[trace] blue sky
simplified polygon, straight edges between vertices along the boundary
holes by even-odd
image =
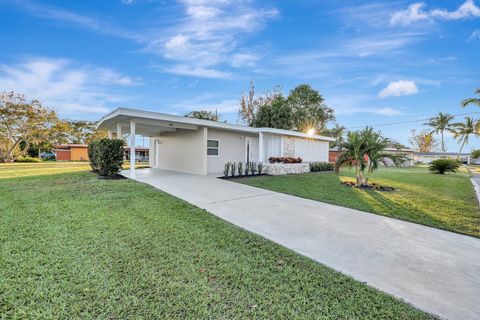
[[[337,121],[348,128],[370,125],[409,121],[427,118],[441,111],[457,114],[480,111],[478,107],[460,108],[459,101],[474,94],[474,90],[480,86],[480,1],[333,1],[328,0],[280,1],[191,0],[173,1],[137,0],[73,1],[13,1],[0,2],[0,32],[2,43],[0,54],[0,90],[13,90],[41,100],[45,106],[55,108],[63,118],[96,120],[109,111],[124,106],[180,114],[196,109],[216,109],[230,122],[235,122],[241,93],[248,90],[249,81],[254,80],[257,94],[281,85],[285,94],[298,84],[307,83],[319,91],[336,113]],[[411,129],[421,129],[421,122],[379,127],[387,136],[407,144]],[[449,151],[458,151],[457,143],[448,138]],[[479,140],[472,140],[467,150],[480,147]]]

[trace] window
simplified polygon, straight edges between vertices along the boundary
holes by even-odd
[[[212,156],[218,156],[219,154],[219,141],[217,140],[207,140],[207,155]]]

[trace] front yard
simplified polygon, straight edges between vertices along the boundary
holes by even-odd
[[[343,185],[341,181],[354,181],[354,171],[349,169],[342,169],[340,176],[330,173],[312,173],[297,175],[266,177],[268,176],[234,180],[249,185],[329,203],[387,216],[473,236],[480,237],[480,211],[478,207],[476,197],[467,172],[461,171],[456,174],[440,175],[429,174],[426,167],[415,167],[411,168],[381,168],[373,174],[373,181],[379,184],[396,188],[398,191],[386,192],[370,191],[356,189]]]
[[[0,217],[0,318],[50,319],[54,318],[99,319],[153,318],[160,319],[361,319],[428,319],[432,317],[415,309],[407,304],[260,237],[229,224],[200,209],[148,186],[128,180],[100,180],[92,173],[86,171],[45,174],[50,169],[44,168],[43,175],[29,176],[24,171],[21,178],[15,171],[15,166],[11,164],[7,172],[0,168]],[[277,181],[309,180],[318,181],[325,176],[311,175],[297,178],[283,177]],[[76,164],[65,164],[64,171],[78,171]],[[248,180],[257,183],[268,180]],[[470,210],[470,205],[458,203]],[[35,169],[43,169],[39,164]],[[329,175],[326,179],[336,179]]]

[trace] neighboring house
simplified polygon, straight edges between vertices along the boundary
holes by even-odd
[[[300,157],[305,161],[328,161],[329,153],[329,142],[336,139],[317,135],[309,135],[299,132],[269,128],[254,128],[241,125],[209,121],[155,112],[124,108],[119,108],[103,117],[97,124],[97,129],[109,131],[109,137],[118,136],[128,132],[130,136],[130,153],[135,153],[135,134],[150,137],[149,150],[149,161],[151,167],[198,174],[221,173],[224,169],[225,162],[267,162],[269,157],[287,156]]]
[[[403,165],[404,166],[412,166],[414,163],[413,157],[414,155],[414,150],[408,149],[387,148],[383,151],[388,154],[405,154],[408,159]],[[336,148],[334,148],[329,150],[329,162],[335,163],[337,159],[341,152]],[[390,164],[391,162],[393,165],[393,161],[390,160]]]
[[[88,146],[85,144],[65,144],[61,145],[55,147],[54,151],[55,157],[57,161],[89,161],[88,152]]]
[[[415,152],[414,155],[414,162],[429,163],[433,161],[433,160],[442,159],[445,155],[441,152]],[[469,153],[461,153],[460,156],[460,161],[465,163],[470,164],[471,160],[471,154]],[[457,159],[458,155],[458,153],[451,152],[447,152],[445,157],[450,158]]]
[[[135,157],[136,161],[144,162],[148,162],[149,160],[149,148],[141,147],[135,147]],[[125,160],[130,160],[130,148],[126,146],[124,148],[124,156]]]

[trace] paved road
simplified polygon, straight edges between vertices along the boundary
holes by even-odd
[[[223,219],[271,240],[388,293],[405,300],[418,308],[447,319],[480,319],[480,239],[457,234],[346,208],[269,191],[206,176],[193,175],[153,169],[137,170],[135,179],[144,182],[204,209]]]

